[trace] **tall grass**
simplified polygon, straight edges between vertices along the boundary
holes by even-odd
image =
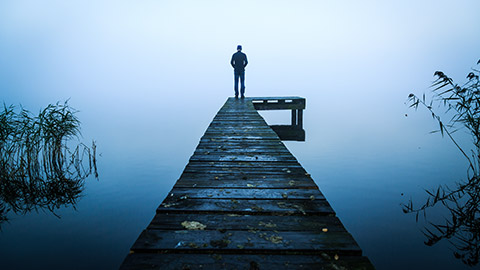
[[[420,106],[426,107],[439,125],[438,131],[449,138],[468,161],[467,177],[464,181],[459,181],[453,186],[440,185],[436,190],[427,191],[428,197],[425,203],[415,208],[411,200],[404,207],[404,213],[415,213],[417,221],[420,213],[426,215],[427,209],[440,205],[448,210],[449,215],[442,224],[430,223],[424,228],[424,233],[427,238],[426,245],[433,245],[446,238],[455,248],[454,255],[468,265],[472,266],[479,264],[480,252],[480,79],[480,70],[474,68],[467,76],[467,82],[462,85],[458,85],[450,78],[439,70],[434,74],[437,78],[432,85],[434,97],[429,103],[425,99],[425,94],[421,99],[413,94],[408,95],[410,106],[416,109]],[[473,144],[472,149],[463,149],[455,138],[455,132],[459,129],[466,129],[471,136]],[[434,110],[435,104],[445,107],[447,111],[452,113],[453,117],[445,123],[440,116]],[[480,64],[480,59],[476,64]]]
[[[25,213],[34,209],[47,209],[52,211],[63,205],[74,205],[82,192],[85,178],[92,174],[98,177],[96,165],[96,146],[94,141],[90,148],[81,143],[73,144],[73,140],[79,140],[80,132],[80,122],[76,116],[76,111],[66,102],[62,104],[58,103],[49,105],[36,116],[24,108],[17,109],[13,106],[4,105],[0,113],[0,222],[5,221],[7,212]]]

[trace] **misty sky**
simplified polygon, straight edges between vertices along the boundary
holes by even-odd
[[[410,91],[419,94],[427,92],[435,71],[441,70],[461,82],[480,57],[479,1],[201,1],[39,1],[5,0],[0,2],[0,87],[3,101],[8,104],[21,104],[35,111],[46,104],[69,99],[72,105],[84,113],[83,119],[98,118],[98,124],[123,120],[139,124],[131,109],[142,115],[175,113],[180,120],[188,118],[192,111],[206,111],[208,115],[201,124],[205,126],[227,97],[233,95],[233,71],[228,62],[238,43],[242,45],[250,61],[246,71],[246,96],[275,96],[296,95],[307,97],[306,124],[314,122],[310,115],[336,116],[330,124],[349,122],[363,123],[363,130],[379,124],[387,125],[393,117],[402,117],[407,110],[404,103]],[[329,118],[317,120],[328,125]],[[112,112],[109,117],[105,107]]]
[[[101,99],[112,94],[127,98],[131,95],[177,95],[177,90],[198,97],[200,87],[205,95],[217,95],[231,89],[232,70],[227,63],[237,44],[242,44],[251,62],[247,72],[248,91],[261,95],[280,94],[306,94],[312,91],[341,91],[347,95],[357,95],[359,88],[368,95],[377,93],[370,87],[383,80],[414,81],[420,76],[427,82],[435,69],[442,69],[449,73],[463,75],[479,59],[480,38],[478,34],[480,2],[476,1],[245,1],[15,1],[4,0],[0,4],[0,48],[2,52],[0,86],[8,91],[25,94],[31,91],[54,92],[68,91],[62,95],[74,97],[76,91],[86,91]]]

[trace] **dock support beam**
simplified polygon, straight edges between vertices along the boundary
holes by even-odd
[[[297,126],[297,111],[294,109],[292,109],[291,114],[292,116],[291,121],[291,125],[293,126]]]
[[[303,129],[303,111],[306,107],[306,102],[305,98],[299,97],[253,97],[249,99],[251,99],[256,110],[291,110],[291,126],[293,127]]]
[[[299,128],[303,128],[303,110],[301,109],[292,109],[291,114],[291,125]]]

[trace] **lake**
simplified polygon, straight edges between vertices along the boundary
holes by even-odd
[[[24,107],[34,113],[51,103],[68,100],[82,123],[80,141],[89,144],[94,139],[97,145],[99,178],[86,178],[82,197],[74,207],[61,207],[53,214],[47,210],[7,216],[10,220],[1,224],[0,239],[0,260],[3,269],[117,269],[122,262],[136,238],[152,219],[156,209],[179,177],[208,125],[228,97],[233,95],[233,74],[229,62],[237,44],[242,44],[249,61],[246,71],[246,96],[301,96],[307,98],[307,108],[304,112],[305,142],[285,142],[286,146],[311,175],[345,226],[377,269],[471,269],[454,257],[451,244],[444,240],[431,247],[425,246],[422,231],[425,220],[403,212],[401,207],[411,199],[418,205],[427,199],[426,189],[434,189],[441,184],[451,184],[466,177],[467,162],[451,142],[439,134],[428,134],[439,127],[424,108],[414,111],[405,104],[409,93],[429,93],[434,71],[442,70],[461,83],[478,59],[479,38],[471,34],[477,32],[479,3],[474,1],[462,1],[454,6],[442,7],[429,1],[417,5],[415,1],[393,5],[373,0],[364,5],[351,2],[347,6],[306,2],[301,5],[268,1],[264,3],[244,2],[236,11],[250,14],[245,22],[231,20],[227,15],[232,5],[216,3],[210,6],[188,1],[187,7],[172,1],[132,4],[127,1],[81,4],[52,1],[42,4],[31,1],[5,1],[0,6],[0,49],[4,53],[0,66],[0,91],[3,103]],[[289,111],[261,112],[269,124],[289,123]],[[470,138],[463,130],[456,134],[462,146],[470,147]],[[428,220],[441,221],[444,210],[429,211]],[[453,12],[458,20],[445,20]],[[272,4],[279,9],[271,12]]]

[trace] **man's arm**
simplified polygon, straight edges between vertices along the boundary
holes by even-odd
[[[244,67],[246,67],[248,63],[247,57],[245,54]]]
[[[234,68],[234,56],[233,54],[230,62],[232,67]]]

